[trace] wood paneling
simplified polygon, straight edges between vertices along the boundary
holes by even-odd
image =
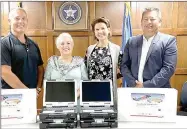
[[[178,14],[178,2],[174,2],[173,4],[173,8],[172,13],[173,14],[172,19],[172,26],[173,28],[177,28],[178,19],[178,15],[175,14]],[[173,34],[176,36],[176,33]],[[175,30],[174,32],[176,32]]]
[[[29,21],[28,25],[28,29],[36,30],[41,29],[39,30],[44,29],[45,31],[46,27],[46,13],[45,2],[23,2],[23,6],[24,8],[27,12]]]
[[[161,28],[172,28],[172,14],[173,6],[173,2],[132,2],[132,28],[135,29],[141,29],[141,21],[142,13],[144,9],[144,8],[149,7],[156,7],[160,9],[162,14],[162,23]]]
[[[3,36],[7,35],[7,34],[9,30],[8,17],[9,9],[8,2],[1,2],[1,23],[0,21],[1,25],[0,28],[1,26],[1,33]]]
[[[54,50],[53,52],[55,45],[54,47],[53,40],[53,32],[49,32],[47,38],[47,59],[53,55],[54,55]],[[47,62],[47,61],[46,60],[46,62]]]
[[[175,72],[176,75],[187,75],[187,68],[177,68]]]
[[[187,35],[185,36],[177,36],[177,41],[178,55],[177,66],[176,71],[171,83],[173,87],[174,88],[178,90],[178,105],[180,105],[180,98],[182,87],[184,82],[187,81],[187,57],[186,59],[185,55],[187,51],[187,45],[186,41],[187,39]]]
[[[52,2],[46,2],[45,5],[46,11],[46,15],[45,13],[46,17],[46,29],[48,30],[52,30],[53,29],[53,25],[52,20],[53,22],[52,13]]]
[[[88,22],[89,20],[88,25],[88,29],[92,30],[91,29],[91,24],[92,22],[95,18],[95,2],[89,2],[88,5],[89,9],[88,7]]]
[[[187,41],[186,43],[187,39],[187,36],[177,36],[177,40],[178,54],[177,68],[187,68],[187,57],[185,56],[187,53]]]
[[[80,56],[84,57],[89,44],[88,43],[88,37],[73,37],[74,42],[74,46],[72,55],[76,56]],[[55,48],[54,46],[55,55],[60,55],[60,53],[58,49],[57,49],[55,44],[56,38],[55,36],[54,38],[54,44]]]
[[[28,29],[36,30],[41,29],[46,29],[46,15],[45,2],[22,2],[22,6],[23,6],[27,13],[29,22],[28,23]],[[17,7],[18,2],[9,2],[9,5],[6,5],[9,7],[10,5],[10,10],[11,10]]]
[[[92,45],[96,43],[97,42],[93,35],[91,36],[89,36],[89,45]]]
[[[186,83],[187,79],[187,76],[185,75],[178,75],[174,78],[176,79],[174,88],[178,90],[178,106],[180,103],[180,97],[182,89],[182,87],[185,81]]]
[[[120,46],[121,46],[122,41],[122,37],[120,36],[113,36],[109,39],[111,39],[111,43],[112,42]]]
[[[42,58],[44,62],[44,68],[46,66],[47,60],[47,47],[46,42],[47,44],[47,38],[45,37],[28,37],[30,38],[34,41],[36,42],[34,43],[37,43],[39,47],[42,57]]]
[[[187,28],[187,2],[178,2],[178,12],[181,12],[179,13],[178,14],[178,22],[177,27],[180,28]]]
[[[67,32],[72,36],[76,36],[74,37],[79,36],[79,37],[82,36],[88,36],[89,34],[89,32],[87,31],[69,31],[71,32]],[[63,32],[59,31],[61,32],[57,31],[52,33],[54,34],[53,35],[57,37],[59,35]],[[62,31],[65,32],[67,31]]]
[[[122,28],[123,17],[124,7],[124,2],[96,2],[95,7],[96,12],[95,10],[96,15],[95,13],[96,18],[101,17],[105,17],[110,20],[111,26],[112,31],[119,31],[121,34]]]

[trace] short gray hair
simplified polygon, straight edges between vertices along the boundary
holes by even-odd
[[[142,19],[140,20],[143,20],[143,15],[144,17],[145,13],[154,11],[157,12],[157,15],[160,20],[161,21],[162,21],[161,14],[160,10],[158,8],[154,7],[147,7],[149,8],[145,8],[142,14]]]
[[[25,9],[19,7],[17,8],[12,9],[9,13],[8,19],[11,19],[12,18],[14,13],[19,10],[23,11],[26,15],[27,17],[27,11],[26,13]]]
[[[57,48],[59,44],[63,42],[63,38],[65,37],[69,37],[70,38],[72,43],[74,43],[72,36],[68,33],[62,33],[57,37],[56,42],[56,46]]]

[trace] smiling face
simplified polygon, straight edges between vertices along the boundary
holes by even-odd
[[[72,54],[73,47],[74,45],[72,37],[67,35],[61,35],[57,40],[57,47],[63,57],[64,56],[66,55],[67,56],[71,56]]]
[[[107,25],[105,23],[101,22],[97,23],[96,22],[94,29],[94,33],[96,38],[100,41],[108,39],[109,34],[110,32],[110,28],[107,28]]]
[[[158,31],[158,29],[161,25],[161,19],[159,17],[157,12],[155,11],[148,11],[144,13],[141,21],[142,31],[143,29],[143,34],[144,36],[149,38],[155,35]]]
[[[26,12],[20,9],[16,10],[13,10],[10,15],[8,20],[9,22],[10,27],[11,25],[11,32],[17,35],[22,34],[24,34],[27,28],[28,22],[28,20]]]

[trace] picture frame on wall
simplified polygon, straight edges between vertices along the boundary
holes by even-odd
[[[54,21],[53,19],[54,25],[54,30],[87,30],[88,28],[88,9],[88,3],[86,2],[82,2],[78,1],[74,2],[64,1],[66,2],[53,2],[53,15]]]

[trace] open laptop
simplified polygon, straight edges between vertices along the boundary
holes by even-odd
[[[112,85],[112,81],[110,80],[101,80],[103,81],[97,80],[92,80],[90,81],[81,81],[80,88],[80,102],[81,110],[83,113],[86,112],[114,112],[113,94]]]
[[[45,80],[44,83],[44,88],[43,105],[43,113],[57,113],[62,112],[66,113],[73,112],[76,110],[77,104],[77,82],[74,80],[49,81]]]

